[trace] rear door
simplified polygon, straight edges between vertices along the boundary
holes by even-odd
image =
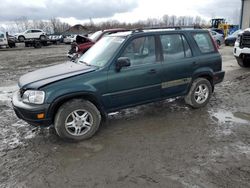
[[[212,74],[212,72],[221,71],[222,66],[222,62],[220,53],[219,53],[217,48],[212,40],[213,40],[208,32],[193,32],[192,31],[191,36],[194,41],[194,48],[197,49],[196,52],[196,64],[197,62],[196,72],[194,76],[197,77],[197,74],[200,74],[201,72],[209,74],[209,73]]]
[[[32,38],[39,38],[42,33],[40,30],[32,30]]]
[[[161,86],[162,90],[162,97],[169,97],[174,96],[183,95],[187,92],[189,84],[190,84],[192,79],[193,67],[195,66],[195,62],[193,56],[190,46],[184,34],[165,34],[164,35],[160,35],[160,39],[162,48],[163,59],[162,82]]]

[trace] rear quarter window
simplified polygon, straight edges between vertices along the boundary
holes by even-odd
[[[211,53],[216,51],[211,38],[209,34],[210,33],[193,33],[193,37],[198,47],[202,54],[203,53]]]

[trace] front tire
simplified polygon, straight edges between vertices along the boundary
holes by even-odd
[[[189,105],[194,108],[200,108],[206,105],[211,97],[212,92],[212,88],[211,84],[207,79],[203,78],[198,78],[194,80],[188,94],[185,97],[185,102]]]
[[[46,37],[43,35],[41,35],[40,38],[40,40],[46,40]]]
[[[237,59],[237,62],[240,67],[244,67],[245,68],[246,67],[250,67],[250,58],[248,58],[244,55],[240,56],[242,57],[235,58]]]
[[[57,133],[60,137],[65,139],[78,141],[87,139],[93,136],[98,129],[101,121],[101,116],[99,111],[96,107],[95,105],[88,101],[81,99],[74,99],[67,102],[60,107],[55,117],[54,125]]]

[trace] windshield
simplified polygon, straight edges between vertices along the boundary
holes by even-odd
[[[102,33],[102,31],[98,31],[94,33],[89,37],[92,41],[96,42],[99,37]]]
[[[85,53],[80,57],[77,63],[83,63],[89,65],[100,67],[103,67],[113,56],[117,49],[118,49],[125,39],[126,38],[120,37],[104,37],[94,45]]]

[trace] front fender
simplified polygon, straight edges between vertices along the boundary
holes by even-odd
[[[53,120],[54,118],[56,113],[62,104],[63,104],[68,101],[72,99],[78,98],[82,98],[87,100],[94,104],[98,109],[101,113],[103,117],[106,115],[105,110],[101,101],[100,97],[95,95],[94,93],[90,92],[76,92],[74,93],[70,93],[57,97],[50,105],[50,106],[48,110],[48,114],[50,115]]]

